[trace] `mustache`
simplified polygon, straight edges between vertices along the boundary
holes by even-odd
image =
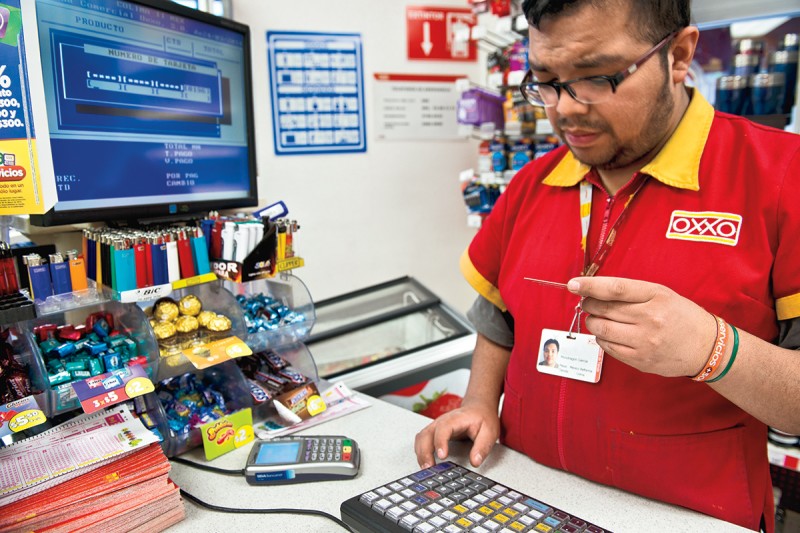
[[[556,127],[561,130],[570,129],[584,129],[596,131],[605,131],[606,125],[603,123],[587,120],[561,117],[556,120]]]

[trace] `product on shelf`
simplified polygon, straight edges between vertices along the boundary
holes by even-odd
[[[157,427],[163,432],[164,440],[162,444],[165,453],[171,457],[185,452],[202,444],[202,433],[199,427],[245,408],[251,407],[253,403],[248,392],[247,381],[235,363],[228,361],[204,370],[181,374],[158,382],[155,393],[140,400],[137,412],[146,413],[150,416],[149,424]]]
[[[200,298],[190,293],[177,301],[168,297],[157,300],[148,313],[151,318],[151,324],[158,343],[161,357],[168,357],[179,353],[183,350],[231,336],[232,323],[230,318],[208,310],[203,311],[203,303]]]
[[[29,396],[39,392],[32,390],[28,365],[22,364],[15,356],[12,344],[13,340],[11,337],[15,336],[15,332],[10,329],[4,329],[0,331],[0,404],[6,404]]]
[[[305,321],[306,316],[291,309],[281,301],[261,293],[249,296],[237,295],[236,299],[243,311],[248,334],[264,331],[272,331],[291,324],[297,324]]]
[[[248,378],[252,396],[255,404],[255,419],[267,418],[274,412],[272,400],[281,404],[286,410],[279,411],[280,415],[289,417],[296,416],[295,422],[311,417],[318,412],[313,405],[309,408],[308,401],[315,397],[319,397],[319,392],[314,381],[315,376],[310,376],[299,369],[291,366],[289,362],[273,350],[267,350],[247,357],[237,359],[236,361],[246,378]]]
[[[89,278],[117,292],[123,292],[171,283],[180,280],[211,273],[205,236],[200,228],[170,226],[158,228],[139,229],[135,228],[105,228],[94,230],[83,230],[83,245],[86,256],[86,266]]]
[[[234,411],[226,407],[226,400],[221,391],[217,390],[213,385],[205,383],[194,374],[190,373],[170,378],[159,383],[157,394],[166,414],[170,430],[179,435],[183,435],[195,428],[233,412]]]
[[[267,350],[248,357],[238,358],[236,361],[246,378],[257,382],[270,398],[284,393],[308,383],[310,379],[302,373],[291,367],[288,362],[272,350]]]
[[[129,365],[139,364],[144,365],[148,362],[147,357],[139,354],[139,343],[126,332],[115,329],[113,314],[100,311],[89,315],[84,324],[40,324],[32,329],[42,354],[49,384],[54,386],[81,380],[112,371],[121,370]]]

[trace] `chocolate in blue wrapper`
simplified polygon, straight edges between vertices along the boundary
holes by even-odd
[[[102,355],[101,356],[106,372],[119,369],[122,367],[122,362],[119,355],[115,352],[109,352]]]
[[[98,355],[108,350],[108,345],[103,342],[97,342],[89,341],[84,345],[84,349],[91,355]]]
[[[296,385],[303,384],[308,381],[307,377],[301,373],[291,368],[286,368],[278,372],[279,376],[280,376],[286,379],[290,382]]]
[[[289,363],[273,351],[260,352],[259,356],[265,363],[272,372],[277,372],[287,367]]]

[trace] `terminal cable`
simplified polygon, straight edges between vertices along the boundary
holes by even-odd
[[[264,509],[250,508],[233,508],[220,506],[206,502],[187,492],[183,489],[179,489],[181,496],[199,506],[213,511],[218,512],[241,514],[293,514],[315,516],[323,517],[332,520],[347,531],[352,533],[356,533],[350,526],[340,519],[335,516],[323,511],[311,509],[281,508]],[[169,459],[180,464],[219,474],[233,476],[244,476],[244,470],[228,470],[219,468],[176,457]]]

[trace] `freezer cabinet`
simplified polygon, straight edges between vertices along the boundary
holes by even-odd
[[[403,277],[315,303],[316,323],[306,343],[317,365],[320,377],[332,381],[344,381],[349,387],[374,396],[379,396],[434,377],[458,368],[469,368],[476,339],[475,331],[468,321],[441,301],[435,294],[412,277]]]

